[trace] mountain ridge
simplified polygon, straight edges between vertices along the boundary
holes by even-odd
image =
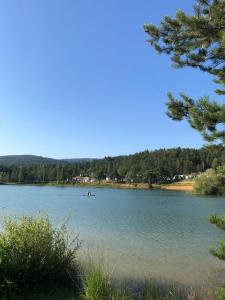
[[[32,165],[36,165],[43,164],[47,165],[60,164],[79,163],[81,163],[85,161],[90,161],[94,159],[90,158],[81,158],[61,159],[57,159],[41,156],[28,154],[25,154],[21,155],[6,155],[0,156],[0,165],[4,166],[15,165],[27,165],[25,166]]]

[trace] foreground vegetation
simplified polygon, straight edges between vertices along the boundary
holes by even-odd
[[[60,285],[71,287],[77,286],[79,282],[78,264],[76,258],[77,251],[80,246],[76,238],[71,241],[67,232],[66,226],[64,225],[58,228],[54,228],[47,217],[39,216],[33,217],[20,217],[18,220],[10,217],[5,218],[0,236],[0,287],[2,291],[24,289],[34,289],[41,286]]]
[[[177,284],[170,285],[164,282],[156,281],[153,280],[149,281],[143,282],[143,284],[135,289],[130,289],[124,285],[119,285],[114,282],[110,277],[106,275],[101,267],[94,267],[85,274],[83,284],[83,292],[81,296],[83,300],[185,300],[183,299],[192,300],[204,298],[205,300],[210,295],[211,299],[213,299],[213,294],[206,294],[204,296],[201,293],[197,294],[192,288],[186,289],[182,287]]]
[[[31,217],[21,217],[17,219],[8,217],[4,219],[3,225],[0,234],[0,299],[46,299],[91,300],[178,300],[185,299],[189,300],[206,299],[214,299],[221,300],[225,299],[225,288],[221,287],[214,292],[197,292],[190,288],[186,288],[182,287],[177,284],[167,284],[166,282],[150,280],[132,288],[129,284],[122,284],[104,272],[102,264],[89,265],[84,268],[79,265],[77,258],[77,252],[80,245],[76,237],[72,241],[65,225],[56,228],[52,226],[48,217],[39,215]],[[212,215],[210,221],[214,224],[223,229],[225,228],[225,216],[219,217]],[[225,247],[220,243],[218,249],[211,248],[211,253],[221,259],[225,259],[224,251]]]

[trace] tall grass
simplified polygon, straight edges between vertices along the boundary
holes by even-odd
[[[96,266],[91,269],[85,273],[83,280],[83,287],[82,300],[225,300],[225,288],[221,288],[217,289],[215,294],[212,290],[207,292],[199,290],[197,291],[192,288],[186,288],[178,284],[169,284],[165,282],[161,281],[151,280],[145,282],[143,286],[139,287],[136,289],[128,289],[125,285],[122,287],[118,287],[109,276],[106,275],[101,267]]]
[[[138,300],[182,300],[186,299],[187,300],[196,300],[196,294],[193,289],[187,290],[177,284],[168,284],[163,282],[152,280],[146,282],[144,286],[141,290],[139,294]]]
[[[105,274],[102,267],[98,265],[99,266],[93,266],[84,274],[83,281],[83,288],[82,299],[85,300],[131,300],[132,298],[127,292],[125,288],[116,288],[113,283],[111,278]]]

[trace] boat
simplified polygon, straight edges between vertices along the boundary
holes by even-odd
[[[83,196],[91,197],[95,197],[95,194],[91,194],[91,192],[89,190],[86,195],[85,193]]]

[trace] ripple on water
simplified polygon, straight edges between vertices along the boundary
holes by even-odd
[[[2,214],[33,214],[39,211],[49,214],[54,223],[59,223],[70,217],[70,227],[75,233],[79,232],[80,238],[83,242],[83,249],[89,248],[91,253],[95,249],[101,249],[101,253],[105,253],[107,264],[114,272],[129,277],[142,278],[148,276],[162,277],[169,280],[174,280],[186,284],[200,284],[212,278],[218,278],[224,268],[223,263],[211,256],[208,251],[209,246],[224,238],[224,233],[211,225],[206,218],[213,213],[225,214],[225,197],[219,197],[193,197],[192,195],[180,192],[149,190],[90,189],[92,193],[97,196],[93,198],[83,197],[87,189],[70,187],[63,188],[57,187],[11,186],[0,186],[0,202],[2,207]]]

